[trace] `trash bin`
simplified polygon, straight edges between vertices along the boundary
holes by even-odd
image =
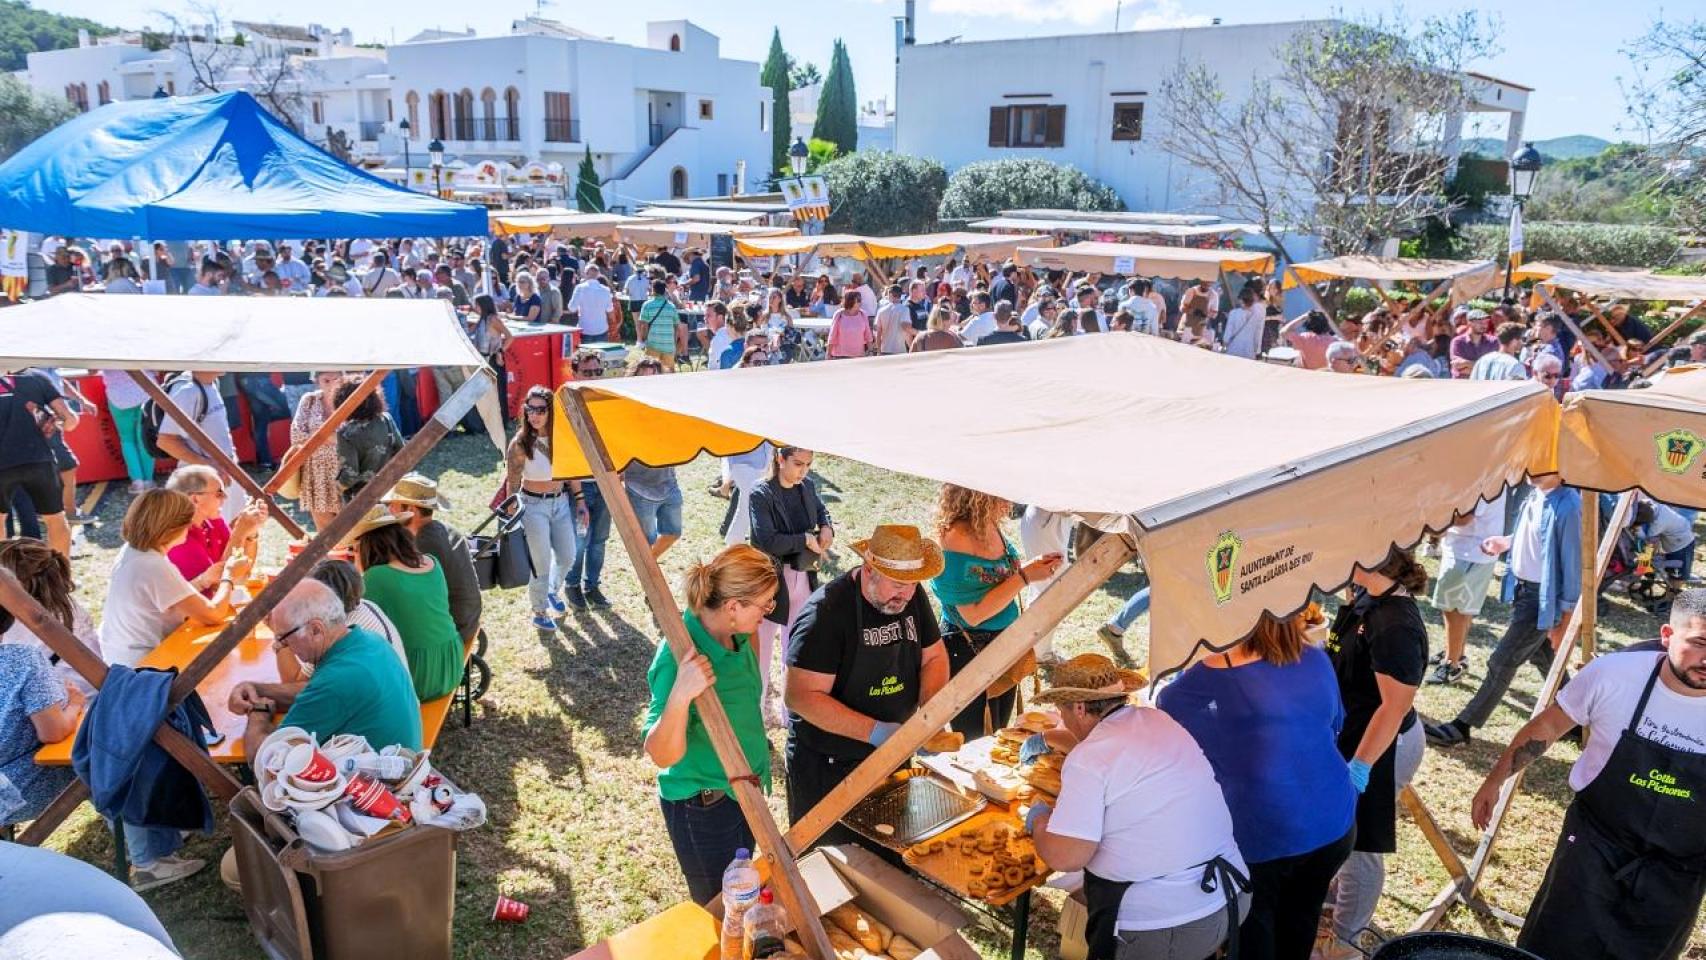
[[[371,960],[380,956],[428,960],[451,957],[455,882],[455,831],[417,825],[342,852],[321,853],[306,845],[282,815],[266,809],[252,786],[239,793],[230,804],[231,826],[245,909],[258,942],[271,960]]]

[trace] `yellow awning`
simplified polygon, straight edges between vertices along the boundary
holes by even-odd
[[[1303,283],[1312,284],[1338,280],[1361,280],[1392,283],[1448,280],[1457,281],[1472,276],[1497,274],[1497,265],[1492,261],[1463,261],[1415,258],[1389,258],[1369,256],[1346,256],[1295,264],[1285,274],[1282,285],[1287,289],[1295,287],[1300,277]]]
[[[616,228],[619,240],[639,245],[674,247],[708,245],[712,236],[727,235],[735,237],[737,244],[744,238],[794,235],[799,231],[792,227],[783,227],[700,222],[666,222],[637,218]]]
[[[639,219],[620,215],[600,213],[584,213],[561,208],[545,208],[532,210],[495,211],[489,215],[490,232],[499,235],[549,233],[563,238],[614,239],[619,225]]]
[[[661,465],[745,452],[767,437],[902,473],[950,482],[1138,535],[1155,588],[1150,666],[1160,671],[1185,664],[1200,642],[1223,648],[1245,636],[1264,610],[1285,615],[1306,604],[1311,588],[1344,584],[1354,564],[1378,565],[1393,543],[1408,545],[1531,472],[1552,470],[1558,406],[1538,383],[1338,376],[1242,360],[1139,334],[1098,334],[1031,343],[868,359],[569,384],[564,389],[581,390],[618,469],[632,462]],[[552,438],[556,473],[566,478],[591,474],[564,417]],[[952,409],[953,418],[902,418],[877,431],[859,413],[875,395],[896,409]],[[1073,403],[990,404],[989,384],[1014,397],[1074,397]]]
[[[1657,274],[1643,269],[1538,262],[1521,266],[1513,271],[1513,282],[1535,281],[1545,285],[1597,297],[1680,302],[1686,303],[1706,299],[1706,277]]]
[[[737,249],[746,256],[814,254],[820,257],[860,260],[938,256],[958,256],[969,260],[1000,259],[1012,256],[1019,245],[1048,246],[1053,241],[1045,235],[1024,235],[1004,236],[967,232],[944,232],[931,234],[876,237],[842,234],[772,238],[745,237],[737,239]]]
[[[1018,247],[1017,256],[1021,263],[1048,269],[1096,272],[1113,275],[1178,279],[1217,279],[1221,271],[1262,274],[1272,273],[1274,262],[1272,255],[1264,252],[1086,241],[1058,248]]]

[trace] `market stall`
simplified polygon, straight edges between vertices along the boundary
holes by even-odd
[[[1153,580],[1154,611],[1149,654],[1150,675],[1158,680],[1206,653],[1236,645],[1266,612],[1283,617],[1304,607],[1313,589],[1343,585],[1354,565],[1380,564],[1394,544],[1408,545],[1532,472],[1551,470],[1557,406],[1536,383],[1433,383],[1319,375],[1220,356],[1152,337],[1110,335],[855,361],[823,367],[777,366],[728,377],[641,378],[566,386],[558,393],[566,412],[553,443],[558,476],[595,478],[615,496],[616,472],[632,462],[679,465],[702,453],[732,456],[771,438],[890,470],[950,482],[1081,519],[1106,532],[1009,627],[781,839],[756,791],[735,790],[765,851],[800,851],[848,813],[931,736],[1139,551]],[[633,516],[613,502],[613,514],[652,605],[678,656],[691,649],[670,594]],[[856,418],[820,416],[823,409],[850,409],[869,396],[883,396],[902,408],[923,404],[964,411],[950,426],[932,422],[874,432]],[[1066,415],[1051,407],[982,404],[989,382],[1003,383],[1019,395],[1048,396],[1069,388],[1079,400]],[[1135,458],[1165,450],[1173,469],[1158,471],[1109,463],[1110,450]],[[733,782],[745,771],[740,752],[718,750]],[[705,713],[708,727],[727,730],[720,709]],[[811,404],[776,405],[774,396],[810,397]],[[1456,857],[1442,841],[1433,844],[1452,870]]]
[[[126,371],[214,462],[215,467],[271,506],[273,517],[297,538],[303,530],[273,502],[274,487],[263,488],[229,459],[144,371],[165,369],[203,371],[312,371],[320,369],[357,369],[369,371],[361,385],[281,468],[280,478],[320,447],[392,369],[415,366],[463,367],[469,372],[465,383],[344,508],[328,526],[294,552],[292,558],[213,638],[200,640],[173,683],[169,700],[175,706],[224,665],[276,605],[357,523],[493,386],[493,378],[460,330],[448,304],[441,301],[170,297],[122,298],[69,294],[0,312],[0,366],[67,365]],[[97,689],[105,679],[107,665],[29,595],[10,572],[0,571],[0,603]],[[211,791],[227,801],[238,792],[239,783],[202,749],[165,724],[153,738]],[[68,787],[19,839],[39,845],[89,794],[81,780]]]
[[[1083,241],[1059,248],[1020,246],[1015,253],[1020,263],[1043,269],[1098,273],[1131,277],[1156,277],[1192,280],[1216,280],[1226,273],[1272,274],[1275,258],[1269,253],[1223,249],[1202,249],[1093,241]]]
[[[999,233],[1046,233],[1061,241],[1070,238],[1144,243],[1169,241],[1180,246],[1189,243],[1223,243],[1239,236],[1260,236],[1262,231],[1256,224],[1228,222],[1214,215],[1135,213],[1092,213],[1059,210],[1003,211],[999,216],[968,222],[968,228]]]
[[[493,211],[489,214],[489,228],[492,235],[505,236],[521,234],[547,234],[562,239],[575,239],[615,241],[617,227],[627,223],[639,222],[639,218],[607,213],[585,213],[558,207]]]
[[[1285,289],[1331,282],[1364,282],[1380,296],[1383,302],[1396,313],[1403,312],[1391,297],[1390,288],[1400,285],[1412,285],[1422,293],[1423,303],[1429,303],[1443,296],[1442,309],[1449,309],[1494,289],[1499,281],[1497,266],[1493,261],[1462,261],[1414,258],[1390,258],[1358,255],[1292,264],[1287,270],[1283,283]]]
[[[1563,309],[1559,299],[1559,290],[1577,294],[1577,303],[1587,311],[1589,321],[1597,321],[1618,346],[1625,346],[1625,339],[1605,314],[1610,304],[1619,301],[1647,301],[1670,302],[1685,305],[1666,326],[1654,333],[1650,341],[1642,345],[1642,350],[1651,354],[1653,348],[1686,322],[1706,313],[1706,277],[1665,275],[1641,269],[1539,262],[1518,267],[1512,274],[1513,282],[1533,281],[1536,293],[1543,302],[1555,309],[1584,345],[1598,357],[1598,351],[1584,336],[1585,321],[1581,326]],[[1663,366],[1663,357],[1648,362],[1643,372],[1650,374]]]
[[[631,222],[621,224],[616,229],[617,240],[643,247],[708,247],[715,236],[731,236],[738,242],[741,238],[781,236],[799,233],[796,228],[719,223],[703,221],[667,222],[636,218]]]

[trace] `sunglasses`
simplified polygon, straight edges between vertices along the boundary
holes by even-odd
[[[525,404],[524,409],[529,413],[549,413],[551,409],[549,405],[543,405]]]

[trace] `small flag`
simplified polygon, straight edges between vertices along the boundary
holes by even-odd
[[[1521,216],[1521,206],[1513,204],[1510,224],[1508,258],[1511,270],[1521,266],[1523,262],[1524,242],[1523,228]]]

